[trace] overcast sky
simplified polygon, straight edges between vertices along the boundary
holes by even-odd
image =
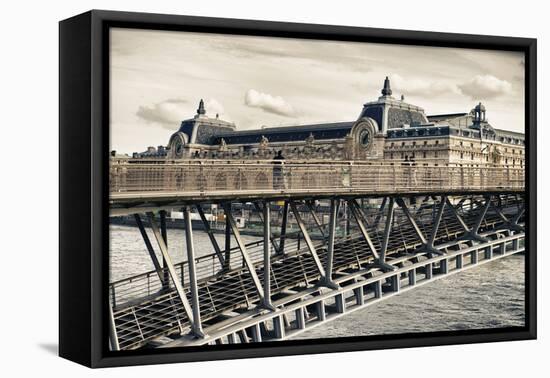
[[[394,98],[403,94],[407,102],[423,107],[427,114],[469,112],[480,100],[486,105],[488,118],[493,127],[524,132],[524,53],[476,50],[292,39],[124,29],[111,29],[111,148],[123,153],[142,151],[148,146],[166,145],[171,134],[178,129],[180,121],[192,117],[201,98],[205,100],[207,113],[235,123],[239,129],[311,123],[356,120],[364,103],[378,99],[385,76],[390,76]]]

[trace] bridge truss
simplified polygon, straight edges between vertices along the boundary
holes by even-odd
[[[175,264],[168,253],[165,210],[175,204],[132,207],[124,210],[134,218],[144,241],[143,252],[149,256],[156,269],[110,283],[110,341],[112,350],[126,350],[147,347],[162,347],[274,341],[290,338],[318,325],[413,288],[496,259],[524,251],[525,213],[523,191],[505,193],[441,194],[436,192],[420,196],[401,195],[313,194],[279,198],[280,203],[275,205],[274,198],[252,200],[263,227],[263,237],[254,242],[245,242],[232,211],[233,206],[251,198],[225,200],[191,199],[176,206],[184,214],[187,260]],[[214,202],[224,208],[226,217],[225,245],[218,243],[202,209]],[[193,240],[191,212],[197,212],[211,241],[212,253],[197,257]],[[271,228],[273,211],[278,211],[282,221],[275,233]],[[327,218],[316,204],[327,203]],[[290,219],[297,228],[290,229]]]

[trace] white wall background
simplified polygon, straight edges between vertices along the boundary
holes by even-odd
[[[539,199],[539,341],[532,341],[318,355],[127,368],[92,371],[56,357],[57,340],[58,154],[58,21],[93,8],[196,15],[435,31],[534,37],[539,38],[539,147],[539,197],[545,196],[549,182],[546,167],[550,160],[543,155],[550,137],[543,113],[548,102],[542,91],[549,85],[547,72],[550,31],[544,2],[530,1],[498,2],[461,0],[456,2],[395,0],[391,1],[316,1],[280,0],[267,2],[234,0],[150,1],[139,0],[125,1],[86,0],[69,2],[9,1],[3,3],[0,38],[1,148],[1,224],[0,349],[0,376],[147,376],[278,376],[341,376],[355,374],[362,376],[390,375],[429,376],[443,374],[447,377],[482,376],[510,377],[543,375],[547,368],[549,328],[546,320],[549,301],[542,299],[549,283],[550,267],[546,253],[548,248],[541,240],[550,222],[541,215],[550,211],[549,205]]]

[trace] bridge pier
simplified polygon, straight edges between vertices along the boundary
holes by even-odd
[[[378,299],[378,298],[382,298],[382,284],[380,280],[377,281],[373,283],[374,289],[374,297]]]
[[[475,251],[472,251],[470,255],[471,261],[472,264],[474,265],[478,263],[479,259],[479,253],[476,249]]]
[[[484,255],[485,259],[492,259],[493,255],[493,245],[488,245],[485,249]]]
[[[433,275],[433,263],[428,263],[425,267],[425,278],[428,279],[432,279]]]
[[[335,297],[335,302],[336,312],[339,313],[343,313],[345,312],[345,308],[346,306],[344,294],[343,293],[336,296]]]
[[[409,285],[412,286],[416,285],[416,269],[414,268],[410,270],[409,271],[408,275]]]
[[[276,339],[283,339],[285,336],[285,331],[284,322],[282,318],[282,315],[273,318],[274,334]]]
[[[447,274],[449,270],[448,265],[448,259],[442,259],[444,260],[440,260],[440,273],[443,274]]]
[[[399,292],[400,290],[400,273],[398,273],[390,278],[390,283],[391,291],[395,292]]]
[[[463,254],[462,256],[461,254],[456,256],[456,268],[458,269],[462,269],[463,267]]]
[[[322,321],[326,320],[326,318],[325,305],[324,300],[321,300],[316,303],[316,313],[318,320]]]
[[[262,336],[261,331],[260,324],[257,323],[251,327],[252,338],[253,342],[262,342]]]
[[[306,322],[305,317],[305,312],[303,307],[301,307],[295,310],[296,324],[297,329],[305,329]]]
[[[354,290],[355,297],[356,303],[358,306],[362,306],[364,303],[364,290],[363,286],[360,286],[355,289]]]

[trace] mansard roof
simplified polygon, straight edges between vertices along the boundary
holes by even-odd
[[[275,127],[247,130],[228,132],[223,132],[218,135],[212,140],[212,144],[219,144],[222,137],[227,144],[251,144],[260,143],[263,137],[267,138],[269,142],[299,142],[303,141],[311,135],[316,140],[339,139],[343,138],[348,134],[356,121],[350,121],[348,122],[340,122],[302,125],[281,127]]]

